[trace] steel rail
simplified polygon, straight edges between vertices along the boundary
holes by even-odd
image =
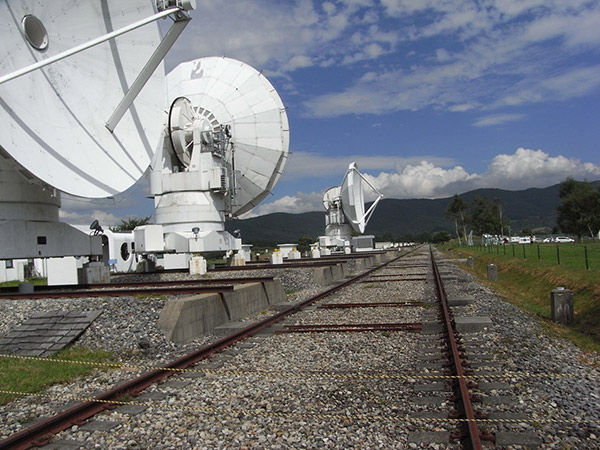
[[[427,281],[427,278],[423,277],[405,278],[401,278],[395,277],[397,278],[388,278],[374,279],[364,280],[359,283],[382,283],[388,282],[409,281]]]
[[[41,286],[34,286],[34,292],[70,291],[77,290],[99,289],[145,287],[186,286],[220,284],[224,285],[233,284],[242,284],[260,282],[268,282],[273,281],[274,277],[248,277],[244,278],[232,278],[192,279],[168,281],[141,281],[127,282],[84,284],[78,284],[55,286],[39,285]],[[0,288],[0,299],[2,294],[11,293],[18,293],[18,287],[11,287],[9,288]]]
[[[245,328],[179,358],[163,366],[159,369],[150,371],[143,374],[95,397],[96,401],[117,400],[125,395],[137,395],[146,388],[175,374],[177,369],[184,369],[194,365],[198,362],[209,357],[213,354],[255,334],[279,321],[289,315],[299,311],[309,305],[329,296],[338,291],[397,260],[415,251],[419,247],[415,247],[406,253],[343,282],[319,294],[287,308],[274,315],[259,322],[254,323]],[[46,444],[49,437],[67,429],[76,424],[80,424],[95,415],[107,409],[114,408],[114,405],[92,401],[86,401],[39,422],[0,441],[0,449],[25,449]]]
[[[286,329],[277,331],[276,334],[293,333],[312,333],[335,332],[357,332],[380,331],[418,331],[422,330],[422,323],[382,323],[380,324],[328,324],[302,325],[286,326]]]
[[[169,294],[173,295],[194,294],[214,293],[229,292],[233,291],[234,287],[230,285],[216,286],[162,287],[119,289],[113,289],[71,290],[41,291],[30,293],[6,293],[0,294],[0,300],[36,299],[59,298],[105,297],[116,297],[140,295],[162,295]]]
[[[459,348],[455,334],[454,322],[448,304],[440,273],[435,260],[432,247],[430,246],[431,263],[435,281],[435,286],[443,316],[443,323],[446,333],[448,341],[453,372],[453,375],[457,376],[456,382],[458,386],[457,392],[459,412],[466,421],[463,426],[466,430],[466,435],[469,439],[465,446],[470,449],[479,450],[483,448],[481,440],[480,432],[477,426],[475,413],[472,405],[464,369],[463,370],[461,357]]]
[[[321,305],[316,308],[321,309],[338,309],[361,308],[366,308],[389,307],[415,307],[422,306],[424,302],[418,301],[408,301],[406,302],[369,302],[337,303],[333,303]]]

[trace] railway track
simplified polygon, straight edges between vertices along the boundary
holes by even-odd
[[[124,420],[125,435],[136,436],[135,430],[156,416],[172,413],[182,418],[176,428],[184,433],[192,427],[203,428],[205,423],[220,422],[225,429],[250,427],[253,419],[265,420],[275,428],[297,421],[321,430],[323,423],[338,422],[342,428],[349,429],[357,422],[366,422],[373,435],[356,442],[350,437],[339,438],[343,446],[368,446],[379,439],[399,449],[410,445],[437,445],[443,448],[479,448],[540,442],[535,432],[515,433],[494,425],[514,421],[511,415],[492,416],[495,392],[509,390],[509,383],[496,382],[494,391],[484,392],[489,377],[501,376],[502,372],[488,371],[495,364],[486,360],[485,342],[478,341],[476,333],[458,333],[457,326],[465,323],[454,317],[452,302],[444,286],[444,271],[431,252],[421,248],[337,285],[326,291],[167,364],[83,402],[0,441],[0,448],[25,448],[46,443],[51,435],[59,433],[61,438],[80,436],[82,431],[68,431],[74,424],[77,428],[95,415]],[[119,409],[136,407],[146,409],[137,416],[128,416]],[[268,445],[245,431],[246,444]],[[309,430],[304,429],[304,439],[322,439]],[[184,447],[203,443],[189,438]],[[231,397],[236,397],[236,407],[231,406]],[[161,444],[150,440],[145,445]]]
[[[159,281],[119,282],[104,284],[53,286],[37,286],[34,292],[26,293],[18,292],[17,288],[5,288],[0,294],[0,300],[7,299],[36,299],[59,298],[108,297],[115,297],[137,295],[178,295],[226,292],[232,291],[235,285],[250,283],[272,281],[274,277],[246,277],[244,278],[224,278],[212,279],[206,278],[200,279],[169,281]]]

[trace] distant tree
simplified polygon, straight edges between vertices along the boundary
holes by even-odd
[[[381,237],[381,241],[386,242],[394,242],[394,237],[392,233],[388,231],[385,231]]]
[[[303,253],[309,251],[310,249],[311,244],[315,242],[313,238],[309,236],[305,235],[303,235],[299,237],[297,244],[297,250],[301,253]]]
[[[440,231],[432,234],[430,238],[430,242],[436,244],[445,242],[449,241],[452,237],[447,231]]]
[[[581,240],[583,235],[589,233],[593,239],[595,234],[600,228],[600,192],[594,188],[592,184],[588,182],[581,182],[569,177],[559,185],[559,196],[562,202],[557,208],[558,213],[557,218],[557,223],[562,232],[575,234]]]
[[[520,234],[523,236],[531,236],[533,234],[531,230],[532,229],[527,228],[523,228],[522,230],[521,228]]]
[[[469,206],[471,223],[476,234],[503,234],[504,228],[508,226],[510,222],[502,213],[502,206],[497,198],[493,201],[485,197],[476,196]]]
[[[109,227],[110,230],[114,232],[125,232],[134,230],[138,226],[146,225],[150,223],[151,215],[146,217],[140,218],[134,217],[128,218],[124,220],[122,219],[120,224],[114,227]]]
[[[455,223],[456,234],[460,245],[461,245],[461,237],[459,231],[459,220],[463,230],[463,235],[465,242],[467,241],[466,224],[466,215],[467,205],[462,198],[455,194],[449,204],[445,212],[446,216]]]

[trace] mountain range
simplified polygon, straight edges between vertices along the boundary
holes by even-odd
[[[444,215],[451,197],[435,199],[381,199],[364,233],[388,239],[392,237],[396,240],[407,239],[417,236],[421,237],[439,231],[447,231],[454,234],[454,224]],[[503,210],[503,215],[511,220],[512,235],[516,235],[524,228],[545,228],[552,230],[556,223],[557,207],[560,203],[559,194],[559,184],[544,188],[533,188],[517,191],[511,191],[499,189],[478,189],[461,194],[460,197],[469,205],[476,196],[499,200]],[[301,235],[306,235],[315,239],[325,233],[325,210],[295,214],[287,213],[275,213],[244,219],[234,219],[227,222],[226,227],[228,231],[240,230],[243,242],[258,245],[271,245],[296,242]]]

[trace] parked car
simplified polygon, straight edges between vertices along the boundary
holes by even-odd
[[[542,242],[545,243],[549,243],[553,241],[553,238],[549,237],[548,238],[544,238]]]
[[[561,243],[570,243],[575,242],[575,240],[569,237],[562,236],[558,236],[554,238],[554,242]]]

